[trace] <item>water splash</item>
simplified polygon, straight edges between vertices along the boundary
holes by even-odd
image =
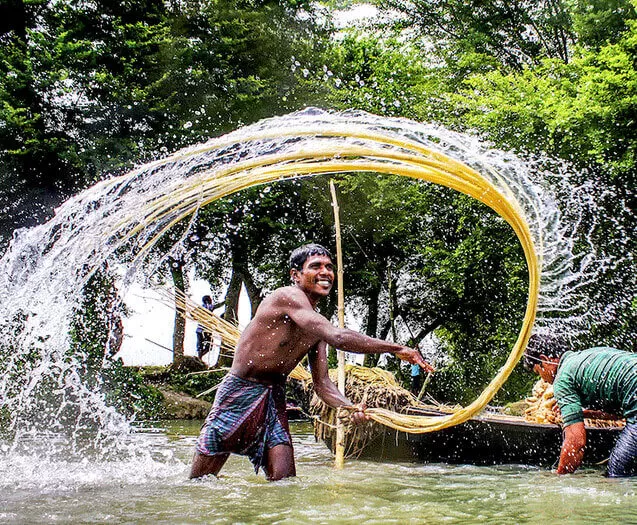
[[[299,177],[316,173],[309,159],[338,160],[341,156],[332,152],[363,151],[358,160],[380,159],[391,167],[390,155],[404,155],[403,143],[414,144],[444,154],[476,170],[520,210],[529,225],[536,249],[542,260],[542,279],[536,327],[575,334],[606,318],[611,319],[624,303],[603,304],[590,297],[590,285],[621,264],[633,265],[630,252],[622,259],[599,250],[597,241],[600,204],[615,197],[593,182],[576,184],[567,167],[544,159],[521,159],[512,154],[492,149],[474,137],[455,133],[435,125],[419,124],[409,120],[384,118],[360,112],[331,113],[310,109],[287,116],[269,119],[138,168],[125,175],[101,182],[63,203],[50,222],[31,229],[18,231],[0,262],[0,284],[6,299],[0,303],[0,316],[5,325],[1,341],[0,397],[7,426],[14,434],[13,447],[26,436],[37,436],[39,431],[32,426],[36,412],[54,418],[61,408],[48,406],[46,396],[35,396],[47,384],[63,392],[72,390],[74,402],[84,418],[96,422],[100,443],[127,433],[127,420],[107,404],[99,387],[84,384],[76,372],[77,362],[69,353],[69,321],[82,296],[83,286],[96,269],[105,264],[125,269],[121,285],[122,293],[137,275],[150,273],[161,263],[148,258],[149,251],[167,229],[185,216],[195,220],[198,209],[215,199],[247,187],[245,183],[235,183],[230,179],[210,193],[203,181],[238,172],[250,172],[250,185],[272,180],[272,165],[267,178],[258,168],[270,158],[277,159],[275,166],[298,168]],[[634,279],[626,284],[626,302],[634,295]],[[372,137],[379,134],[390,139],[379,145]],[[630,232],[617,231],[617,239],[626,239]],[[180,250],[180,243],[176,242],[172,250]]]

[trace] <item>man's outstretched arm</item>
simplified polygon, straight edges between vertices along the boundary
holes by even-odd
[[[315,336],[336,348],[356,353],[391,353],[412,364],[418,364],[428,372],[433,372],[434,368],[426,362],[418,351],[399,344],[370,337],[352,330],[335,327],[324,317],[313,310],[309,302],[302,292],[289,291],[285,295],[279,298],[280,306],[301,329]]]

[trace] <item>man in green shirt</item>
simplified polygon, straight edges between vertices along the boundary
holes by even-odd
[[[606,347],[597,347],[577,352],[569,351],[561,341],[554,337],[533,335],[524,356],[524,364],[527,369],[532,370],[554,386],[554,395],[563,419],[563,441],[557,473],[562,474],[574,472],[582,462],[586,440],[584,417],[626,418],[627,422],[611,454],[608,466],[608,476],[616,477],[637,475],[637,354]]]

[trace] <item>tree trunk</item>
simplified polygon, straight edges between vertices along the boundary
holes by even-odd
[[[380,292],[380,286],[374,286],[372,290],[370,290],[367,303],[368,312],[366,324],[366,335],[373,337],[377,337],[378,323],[378,314],[379,312],[378,303]],[[380,354],[366,354],[364,360],[364,366],[371,368],[377,366]]]
[[[391,328],[391,320],[387,320],[383,325],[381,328],[378,339],[386,340],[387,337]]]
[[[241,288],[243,281],[239,271],[233,263],[231,278],[226,293],[224,302],[225,304],[225,310],[221,317],[231,323],[238,324],[238,311]],[[217,366],[228,367],[232,365],[232,357],[224,355],[220,355]]]
[[[225,310],[223,316],[224,319],[235,324],[238,322],[238,311],[241,288],[243,282],[240,273],[240,271],[233,263],[231,279],[227,289],[225,300]]]
[[[176,300],[175,309],[175,313],[173,339],[173,364],[177,366],[184,357],[184,342],[186,321],[184,308]],[[169,258],[170,269],[173,282],[174,288],[185,293],[185,282],[183,268],[185,264],[183,259],[179,259]]]

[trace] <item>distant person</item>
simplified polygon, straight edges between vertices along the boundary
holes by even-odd
[[[627,422],[611,454],[608,465],[608,477],[633,476],[637,474],[637,354],[606,347],[597,347],[577,352],[571,351],[559,340],[553,337],[533,335],[524,356],[524,366],[541,376],[543,380],[554,385],[554,395],[563,420],[563,441],[557,473],[563,474],[574,472],[582,463],[586,442],[585,417],[613,419],[626,418]]]
[[[310,244],[296,249],[290,256],[290,274],[293,284],[276,290],[262,302],[251,322],[242,334],[236,348],[232,366],[218,390],[214,404],[202,428],[196,447],[190,477],[195,478],[209,474],[217,475],[231,453],[247,455],[257,471],[262,466],[268,479],[272,481],[296,475],[293,448],[286,413],[285,384],[288,375],[304,356],[308,355],[315,393],[330,407],[354,406],[350,400],[343,396],[329,378],[326,348],[328,344],[343,350],[359,353],[392,353],[402,359],[433,371],[432,367],[424,361],[419,352],[401,345],[369,337],[351,330],[335,327],[315,310],[320,299],[328,296],[334,281],[334,269],[330,252],[320,245]],[[364,404],[359,404],[351,415],[352,422],[359,423],[368,420]]]
[[[197,342],[197,354],[200,359],[211,350],[213,334],[209,332],[199,323],[196,330]],[[212,300],[209,295],[204,295],[202,298],[202,307],[212,312],[214,308]]]
[[[410,374],[411,378],[410,391],[414,396],[418,396],[422,387],[423,381],[423,377],[420,366],[417,364],[412,364],[410,368]]]

